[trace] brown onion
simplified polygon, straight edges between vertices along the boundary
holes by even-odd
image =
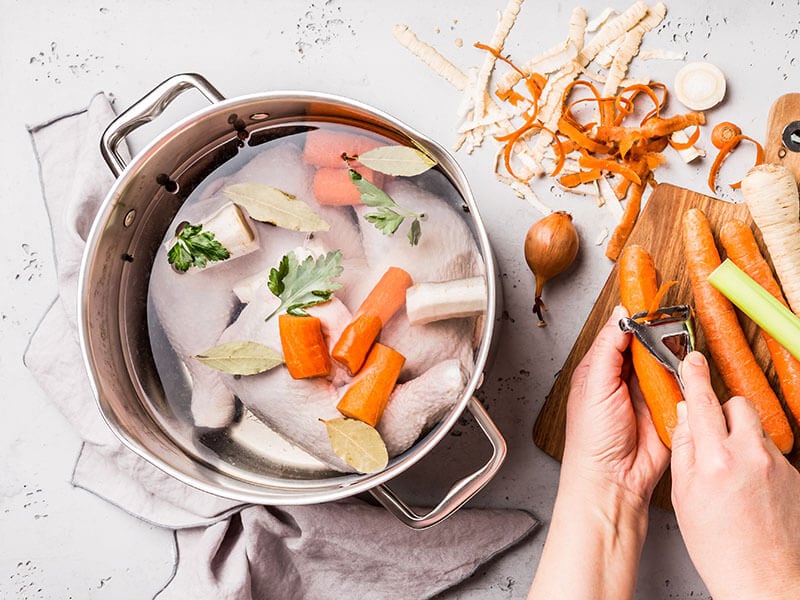
[[[542,316],[542,311],[547,309],[541,298],[544,284],[550,279],[565,271],[572,263],[577,255],[579,247],[579,240],[577,231],[573,224],[571,215],[562,211],[557,211],[541,219],[532,225],[526,235],[524,247],[524,252],[527,263],[534,275],[536,280],[535,300],[533,310],[539,319],[539,327],[546,326]]]

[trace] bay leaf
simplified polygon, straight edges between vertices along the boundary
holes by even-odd
[[[338,418],[324,421],[333,451],[340,458],[359,473],[371,473],[379,471],[386,467],[388,463],[388,454],[385,444],[377,430],[371,426],[359,420],[348,418]]]
[[[234,341],[221,344],[193,357],[202,363],[217,370],[234,375],[251,375],[268,371],[284,362],[282,355],[270,347],[251,341]]]
[[[222,191],[230,200],[247,211],[250,217],[257,221],[271,223],[279,227],[290,230],[306,232],[330,230],[330,225],[325,221],[305,202],[274,187],[258,183],[239,183],[225,187]]]
[[[418,175],[428,170],[437,164],[435,160],[427,154],[419,149],[405,146],[382,146],[359,155],[358,160],[370,169],[389,175],[400,176],[413,176]]]

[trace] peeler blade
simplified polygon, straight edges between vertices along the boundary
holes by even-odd
[[[620,320],[619,325],[622,331],[633,333],[643,346],[668,370],[675,376],[682,389],[683,385],[680,375],[679,368],[681,360],[695,348],[695,338],[692,309],[687,305],[677,305],[668,307],[660,307],[653,318],[647,318],[653,314],[646,311],[638,313]]]

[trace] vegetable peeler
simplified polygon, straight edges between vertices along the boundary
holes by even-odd
[[[625,318],[620,319],[619,324],[621,330],[627,333],[633,333],[648,351],[668,370],[675,376],[682,390],[683,386],[679,371],[680,361],[695,348],[695,339],[692,309],[687,305],[677,305],[668,307],[659,308],[654,314],[644,311]],[[655,318],[647,319],[648,315],[655,315]]]

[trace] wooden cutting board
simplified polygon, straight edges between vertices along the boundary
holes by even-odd
[[[726,202],[668,184],[659,184],[647,201],[628,243],[641,245],[650,251],[659,272],[660,280],[675,280],[679,283],[671,289],[664,301],[664,305],[691,303],[690,283],[686,272],[680,232],[681,215],[689,208],[697,207],[705,212],[715,233],[726,219],[737,218],[749,221],[746,205]],[[533,429],[533,439],[536,445],[554,458],[561,460],[564,446],[567,396],[572,373],[612,311],[619,302],[618,269],[616,264],[598,297],[539,414]],[[771,365],[767,348],[755,325],[744,317],[742,321],[744,330],[758,361],[766,371],[769,380],[777,391],[777,380]],[[654,491],[653,504],[671,509],[669,473]],[[727,399],[729,394],[712,364],[712,383],[720,398]],[[800,467],[800,442],[789,457],[795,466]],[[697,350],[706,351],[705,341],[698,326]]]
[[[796,180],[800,182],[800,152],[796,151],[798,147],[794,146],[795,152],[785,146],[782,137],[785,128],[793,123],[800,124],[800,93],[791,93],[779,97],[773,104],[769,113],[767,135],[765,139],[765,152],[766,162],[782,164],[791,170]],[[800,125],[789,129],[800,137]]]

